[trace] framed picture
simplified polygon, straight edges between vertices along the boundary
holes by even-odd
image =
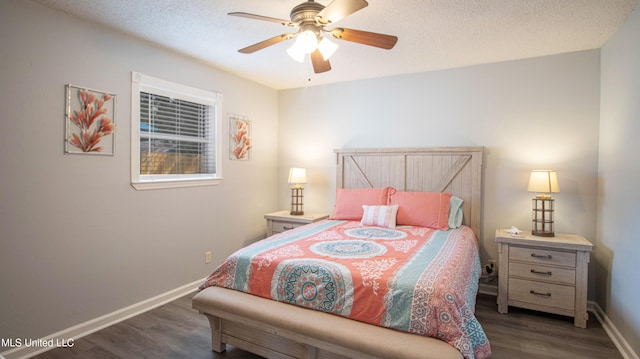
[[[251,152],[252,144],[251,140],[252,136],[251,129],[251,121],[246,117],[233,114],[229,115],[230,151],[230,160],[251,160]]]
[[[64,148],[65,153],[76,154],[114,155],[115,150],[115,126],[116,98],[115,94],[70,85],[66,85],[65,143]]]

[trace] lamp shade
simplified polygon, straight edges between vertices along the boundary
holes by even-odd
[[[557,175],[556,171],[546,170],[533,170],[531,173],[527,191],[529,192],[544,193],[558,193],[560,192]]]
[[[287,49],[287,52],[290,57],[301,64],[304,61],[306,53],[298,46],[297,46],[295,42],[291,47]]]
[[[318,40],[316,34],[309,30],[305,30],[297,37],[295,45],[302,51],[307,54],[311,53],[316,49],[318,44]]]
[[[288,183],[293,184],[302,184],[307,183],[307,179],[306,170],[305,168],[291,168],[289,174]]]
[[[318,44],[317,48],[321,53],[325,61],[329,59],[335,52],[339,46],[338,44],[332,42],[328,39],[323,37]]]

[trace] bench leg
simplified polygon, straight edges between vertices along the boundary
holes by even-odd
[[[209,321],[211,329],[212,347],[213,352],[221,353],[226,350],[226,344],[222,342],[222,323],[220,318],[206,314],[205,315]]]

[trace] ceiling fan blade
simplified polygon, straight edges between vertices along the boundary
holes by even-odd
[[[259,50],[263,49],[267,47],[293,38],[295,34],[286,33],[288,34],[282,34],[266,40],[257,43],[238,50],[238,52],[246,54],[250,54]]]
[[[368,6],[368,2],[364,0],[334,0],[316,15],[316,21],[323,25],[326,25],[335,23],[349,15],[367,6]]]
[[[242,12],[230,12],[232,13],[228,13],[228,15],[241,17],[259,20],[272,22],[279,23],[282,25],[286,26],[297,27],[298,25],[288,20],[286,20],[270,17]]]
[[[314,71],[316,73],[322,73],[331,70],[331,66],[329,62],[329,60],[325,60],[322,55],[318,49],[317,49],[311,53],[310,58],[311,56],[311,61],[313,65]]]
[[[398,39],[396,36],[382,34],[358,30],[343,28],[337,28],[329,31],[334,38],[343,40],[386,49],[390,49],[394,47]]]

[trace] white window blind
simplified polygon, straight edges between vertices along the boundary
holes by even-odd
[[[221,179],[218,159],[220,144],[218,127],[219,95],[153,78],[133,72],[133,94],[137,101],[132,101],[133,122],[133,132],[137,140],[132,139],[132,184],[138,189],[215,184]],[[138,157],[133,160],[134,153]]]

